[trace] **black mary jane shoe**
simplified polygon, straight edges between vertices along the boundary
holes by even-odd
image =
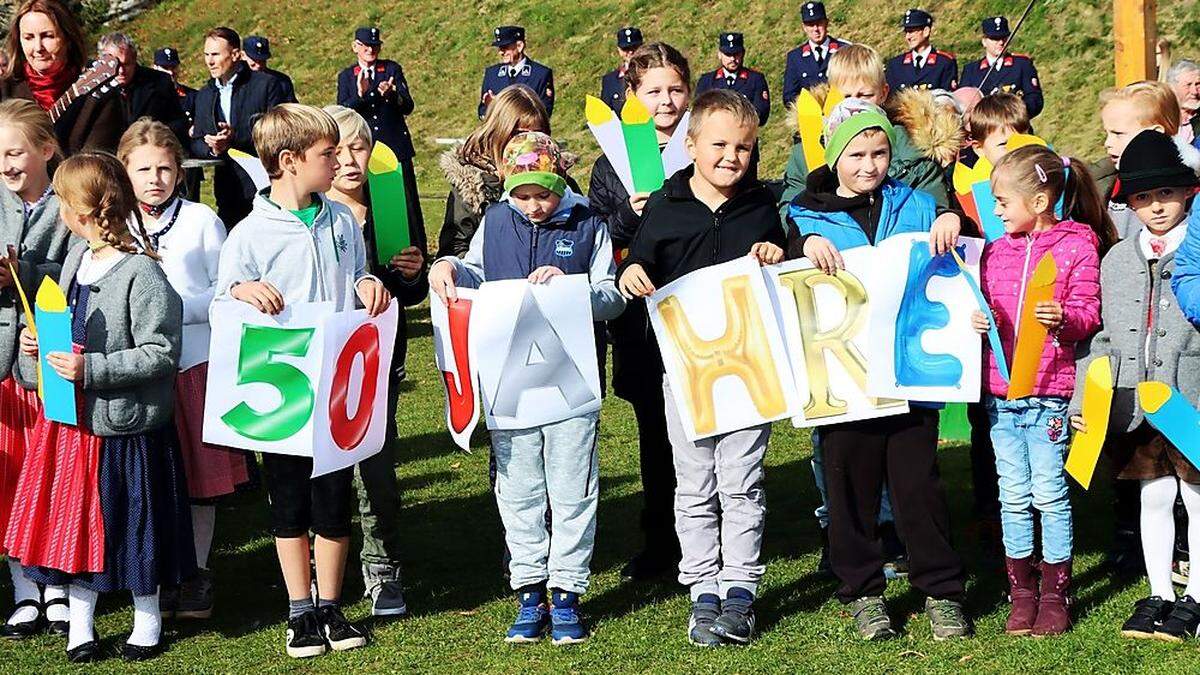
[[[4,623],[0,628],[0,637],[10,640],[23,640],[34,636],[41,632],[44,622],[45,616],[43,608],[39,601],[31,599],[26,599],[15,604],[14,613],[26,607],[31,607],[37,610],[37,614],[33,620],[14,624]]]
[[[125,642],[122,646],[122,656],[127,661],[143,661],[151,659],[161,654],[163,650],[161,643],[151,646],[143,646],[135,645]]]
[[[88,663],[100,661],[104,656],[101,643],[98,634],[93,630],[93,639],[74,648],[67,650],[67,658],[70,663]]]
[[[43,607],[43,615],[45,619],[47,633],[54,636],[64,637],[68,635],[69,629],[69,621],[65,620],[55,621],[49,620],[48,615],[50,606],[60,605],[64,607],[69,607],[69,602],[67,598],[53,598],[45,603]]]

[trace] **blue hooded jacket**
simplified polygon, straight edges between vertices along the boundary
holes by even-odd
[[[936,217],[936,201],[925,192],[915,190],[889,176],[879,188],[880,209],[874,239],[875,243],[896,234],[929,231]],[[814,207],[814,203],[829,195],[813,191],[812,187],[792,200],[788,210],[788,216],[800,235],[818,235],[830,240],[840,251],[872,244],[863,228],[844,210],[821,210]],[[818,176],[812,175],[809,180],[813,181]]]

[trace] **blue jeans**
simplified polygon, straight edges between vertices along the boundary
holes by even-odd
[[[1073,541],[1072,517],[1064,468],[1065,453],[1068,439],[1067,399],[1058,397],[1030,397],[1014,401],[988,396],[986,400],[999,480],[1003,541],[1007,557],[1018,559],[1027,558],[1034,553],[1034,511],[1040,512],[1042,529],[1042,556],[1047,563],[1059,563],[1071,558]]]

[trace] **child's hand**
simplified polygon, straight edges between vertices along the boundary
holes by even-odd
[[[56,372],[61,377],[66,380],[75,382],[82,381],[84,376],[84,358],[82,354],[69,353],[63,352],[50,352],[46,357],[47,362]]]
[[[971,324],[973,329],[977,332],[981,334],[987,333],[991,329],[991,324],[986,314],[979,310],[975,310],[971,316]]]
[[[1071,426],[1077,433],[1087,433],[1087,426],[1081,415],[1074,415],[1069,418]]]
[[[635,263],[628,266],[621,275],[617,286],[625,298],[629,299],[648,296],[654,292],[655,288],[644,269],[640,264]]]
[[[772,243],[766,242],[758,242],[752,245],[749,255],[755,258],[763,266],[776,264],[782,261],[784,257],[784,252],[780,247]]]
[[[425,262],[424,256],[418,247],[414,246],[408,246],[390,259],[389,266],[399,271],[404,279],[410,281],[414,279],[420,274]]]
[[[21,353],[27,356],[36,358],[38,351],[38,339],[28,327],[24,327],[20,335],[20,347]]]
[[[529,275],[528,280],[531,283],[540,284],[547,283],[552,277],[564,275],[563,271],[556,267],[547,265],[537,268]]]
[[[355,287],[358,297],[371,317],[379,316],[387,309],[392,299],[391,295],[379,280],[367,278],[359,281]]]
[[[0,256],[0,289],[9,287],[14,285],[13,271],[19,269],[19,262],[14,245],[7,246],[7,256]]]
[[[232,287],[230,294],[233,298],[251,305],[261,312],[271,315],[277,314],[284,309],[284,300],[278,290],[268,282],[253,281],[240,283]]]
[[[1061,304],[1056,301],[1041,301],[1035,307],[1035,319],[1051,331],[1057,330],[1062,325],[1063,319],[1063,312]]]
[[[429,286],[447,306],[451,301],[457,300],[455,279],[457,270],[452,262],[442,260],[435,263],[431,268],[429,274]]]
[[[839,269],[844,269],[844,263],[836,246],[829,240],[820,236],[809,236],[804,240],[803,255],[817,267],[829,275],[835,275]]]
[[[643,213],[644,207],[650,195],[650,192],[641,192],[630,196],[629,201],[630,206],[635,213],[640,217]]]
[[[930,249],[932,254],[939,255],[949,252],[957,243],[961,228],[961,220],[957,214],[951,213],[945,213],[937,217],[931,227],[930,234]]]

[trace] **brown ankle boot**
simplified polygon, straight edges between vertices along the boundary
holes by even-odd
[[[1005,633],[1013,635],[1028,635],[1033,628],[1038,613],[1038,596],[1036,572],[1032,556],[1020,559],[1005,557],[1010,590],[1011,611],[1006,624]]]
[[[1041,568],[1042,577],[1041,584],[1041,591],[1037,615],[1032,631],[1033,636],[1048,636],[1062,634],[1069,630],[1072,624],[1069,612],[1068,592],[1070,588],[1072,573],[1072,560],[1068,559],[1062,562],[1053,564],[1043,562]]]

